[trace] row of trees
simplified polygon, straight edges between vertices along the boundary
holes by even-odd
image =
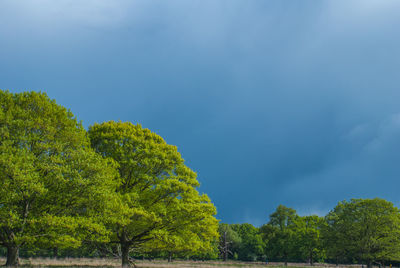
[[[312,265],[316,261],[320,262],[325,261],[340,263],[361,263],[371,267],[374,263],[380,265],[390,262],[400,262],[400,211],[392,203],[385,200],[376,198],[377,199],[356,199],[341,202],[323,218],[316,215],[308,216],[299,216],[294,209],[280,205],[270,216],[269,222],[258,229],[248,224],[220,224],[219,230],[220,234],[220,254],[225,258],[236,258],[242,260],[265,260],[286,262],[308,262]]]
[[[53,255],[83,252],[88,255],[97,254],[102,256],[121,255],[123,267],[131,263],[130,256],[182,257],[215,258],[219,249],[222,258],[234,258],[242,260],[309,261],[359,262],[369,264],[400,260],[400,212],[391,202],[380,199],[355,199],[341,202],[324,218],[316,216],[299,216],[294,209],[281,206],[271,215],[268,223],[259,228],[246,224],[219,224],[215,217],[216,209],[207,196],[197,191],[198,183],[195,172],[186,166],[176,147],[167,144],[160,136],[138,125],[113,121],[92,125],[87,132],[69,110],[59,105],[42,93],[29,92],[14,94],[7,91],[0,91],[0,244],[6,250],[8,267],[18,265],[19,250],[23,249],[25,254],[42,250],[52,251]]]
[[[196,173],[186,166],[176,147],[167,144],[160,136],[138,125],[113,121],[92,125],[87,132],[69,110],[57,104],[43,93],[29,92],[14,94],[0,89],[0,245],[7,250],[7,266],[17,266],[20,248],[35,250],[39,249],[88,248],[95,247],[105,254],[121,254],[123,267],[130,265],[130,252],[143,253],[156,251],[203,253],[213,249],[218,236],[218,222],[215,218],[216,210],[207,195],[198,193]]]

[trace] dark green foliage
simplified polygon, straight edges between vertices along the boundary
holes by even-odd
[[[219,226],[218,230],[220,239],[219,244],[220,256],[225,262],[228,258],[232,259],[239,250],[242,240],[238,233],[234,230],[233,231],[232,225],[227,224],[223,223],[220,223]]]
[[[356,261],[367,264],[370,268],[374,262],[395,261],[400,261],[400,218],[399,209],[394,207],[392,203],[382,199],[374,198],[376,199],[353,199],[349,202],[345,201],[339,203],[326,217],[327,225],[324,229],[327,250],[330,257],[339,261],[346,262]]]
[[[241,239],[240,248],[239,246],[238,256],[239,260],[248,261],[255,261],[263,259],[265,245],[260,234],[259,229],[248,223],[237,225],[237,232]]]
[[[289,261],[299,258],[299,248],[297,244],[298,240],[296,232],[297,227],[296,223],[299,217],[294,209],[288,208],[282,205],[279,205],[275,212],[270,215],[270,220],[268,224],[261,227],[262,235],[266,244],[266,256],[272,260],[277,260],[285,262],[285,265]]]
[[[237,259],[243,261],[255,261],[259,260],[261,261],[265,259],[264,252],[265,245],[261,236],[259,229],[250,224],[246,223],[242,224],[226,224],[222,223],[219,225],[220,241],[220,254],[222,258],[224,258],[224,254],[227,249],[227,258],[232,259]]]

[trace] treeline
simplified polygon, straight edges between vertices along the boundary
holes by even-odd
[[[138,259],[160,259],[225,260],[254,261],[263,262],[297,262],[313,264],[319,262],[338,264],[359,264],[382,266],[392,264],[398,266],[400,258],[400,212],[392,203],[385,200],[376,198],[377,199],[353,199],[349,201],[342,201],[324,217],[315,215],[305,216],[299,216],[294,209],[280,205],[270,216],[268,222],[260,227],[256,227],[248,223],[240,224],[232,224],[218,223],[219,241],[210,239],[208,246],[202,250],[176,247],[170,243],[170,247],[157,247],[154,239],[147,247],[138,248],[129,253],[131,258]],[[51,247],[50,246],[40,248],[24,245],[19,253],[22,257],[117,257],[121,249],[119,244],[85,241],[78,246]],[[0,249],[0,256],[7,253],[5,249]]]
[[[364,264],[370,267],[374,265],[382,266],[400,262],[400,211],[392,203],[382,199],[377,198],[373,199],[355,199],[341,202],[323,218],[317,215],[305,216],[299,216],[294,209],[281,205],[270,215],[269,222],[257,228],[249,224],[219,224],[220,242],[220,255],[225,259],[235,259],[247,261],[258,261],[295,262],[307,262],[311,265],[315,262],[346,263],[355,263]]]
[[[158,135],[133,123],[112,121],[92,125],[87,132],[71,112],[47,97],[45,93],[27,92],[16,94],[0,90],[0,246],[7,257],[6,266],[18,266],[20,253],[26,256],[37,255],[113,256],[122,258],[122,266],[129,266],[132,262],[131,256],[158,254],[184,256],[205,256],[214,250],[218,237],[218,222],[215,217],[216,210],[207,195],[199,193],[196,173],[186,166],[176,147],[168,144]]]

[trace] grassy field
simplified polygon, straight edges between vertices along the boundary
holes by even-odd
[[[220,268],[229,267],[233,268],[237,267],[250,268],[272,267],[277,268],[284,267],[282,263],[270,263],[267,265],[261,262],[236,262],[228,261],[230,262],[214,261],[181,261],[179,260],[168,263],[167,261],[159,260],[148,261],[144,260],[136,260],[136,264],[138,268],[171,268],[175,267],[182,268]],[[60,259],[38,258],[20,259],[20,260],[21,266],[26,267],[53,267],[51,268],[61,267],[65,268],[70,267],[120,267],[122,262],[118,259],[83,258],[66,258]],[[325,264],[316,264],[312,267],[326,267],[347,268],[349,267],[354,268],[360,268],[362,265],[340,265],[340,266]],[[311,267],[307,264],[303,263],[289,263],[290,268],[298,268]],[[6,260],[4,258],[0,258],[0,265],[4,265]]]

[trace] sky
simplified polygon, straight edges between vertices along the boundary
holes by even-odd
[[[208,194],[218,210],[217,218],[226,223],[250,223],[259,226],[269,221],[269,216],[279,204],[294,208],[301,215],[317,214],[323,216],[340,201],[355,198],[385,198],[400,207],[400,33],[400,1],[396,0],[164,0],[24,0],[0,0],[0,89],[18,92],[32,90],[45,92],[58,103],[70,109],[85,126],[110,120],[132,121],[159,134],[169,143],[177,146],[188,166],[197,172],[201,191]]]

